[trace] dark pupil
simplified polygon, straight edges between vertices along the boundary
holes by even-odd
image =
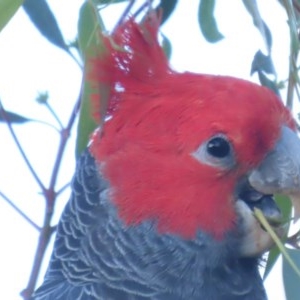
[[[220,137],[215,137],[208,142],[207,146],[207,150],[209,154],[213,156],[218,158],[222,158],[226,157],[229,153],[230,152],[230,148],[229,144],[224,138]]]

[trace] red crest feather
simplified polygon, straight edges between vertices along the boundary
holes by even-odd
[[[103,53],[97,58],[92,60],[93,70],[91,76],[92,81],[109,91],[100,98],[92,99],[95,109],[97,106],[96,115],[101,111],[101,116],[110,115],[117,109],[118,103],[121,99],[121,95],[125,90],[129,93],[142,83],[149,85],[159,81],[159,78],[171,71],[168,65],[168,61],[159,43],[157,38],[160,21],[159,16],[153,12],[146,17],[140,25],[132,17],[121,25],[110,36],[103,36],[103,41],[105,48],[105,53]]]

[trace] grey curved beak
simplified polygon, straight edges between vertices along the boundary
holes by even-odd
[[[300,216],[300,140],[296,133],[286,126],[283,126],[281,132],[281,136],[279,140],[272,151],[268,154],[259,167],[252,171],[248,178],[250,185],[258,191],[264,194],[282,194],[290,196],[294,206],[296,219]]]
[[[253,202],[255,207],[260,209],[268,221],[281,221],[281,214],[272,198],[271,194],[284,194],[289,196],[294,206],[296,220],[300,215],[300,140],[296,134],[289,128],[283,125],[280,138],[272,151],[270,151],[260,165],[248,175],[248,182],[252,188],[265,196],[261,199],[266,199],[264,207],[262,201]],[[243,217],[245,230],[243,241],[241,245],[241,254],[244,256],[254,256],[262,253],[271,248],[274,242],[269,233],[262,229],[259,223],[246,206],[245,201],[238,201],[237,209],[240,215]],[[284,225],[273,228],[278,235],[282,236],[286,230]]]

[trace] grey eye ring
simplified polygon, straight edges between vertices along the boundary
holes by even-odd
[[[226,135],[220,133],[213,136],[200,145],[196,151],[192,153],[192,156],[202,163],[208,165],[218,168],[223,169],[231,169],[235,164],[235,157],[233,147],[230,142]]]

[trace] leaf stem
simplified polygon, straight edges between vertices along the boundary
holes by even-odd
[[[54,189],[56,183],[58,171],[61,164],[62,158],[68,138],[69,138],[71,130],[75,121],[77,114],[79,110],[81,99],[81,93],[80,93],[72,111],[67,125],[66,128],[62,129],[61,131],[61,135],[60,142],[56,158],[54,165],[53,170],[50,181],[49,189],[51,190]]]
[[[113,34],[119,26],[123,23],[125,19],[128,15],[135,2],[135,0],[130,0],[128,4],[118,21],[112,31]]]
[[[63,192],[70,186],[70,182],[68,182],[68,183],[61,187],[56,193],[58,195],[59,195]]]
[[[51,114],[57,122],[59,125],[61,129],[63,129],[63,125],[61,121],[54,110],[53,109],[51,105],[50,105],[48,101],[47,100],[44,104],[47,108]]]
[[[41,189],[43,193],[46,193],[46,189],[44,185],[35,171],[29,160],[26,155],[13,129],[10,121],[6,114],[6,110],[4,108],[3,104],[0,99],[0,113],[5,121],[7,125],[13,139],[20,153],[26,164],[32,175],[38,184]]]
[[[298,276],[300,277],[300,271],[297,267],[288,253],[285,248],[283,244],[277,235],[268,222],[260,209],[254,208],[254,214],[262,225],[263,225],[266,230],[270,235],[273,240],[279,249],[283,256],[287,261]]]
[[[4,194],[0,191],[0,195],[14,210],[30,224],[37,230],[40,231],[41,229],[38,225],[25,214],[20,208],[16,206],[12,200],[11,200]]]
[[[83,67],[82,62],[78,59],[77,58],[72,52],[69,47],[67,51],[66,49],[66,51],[75,62],[79,67],[82,71]]]

